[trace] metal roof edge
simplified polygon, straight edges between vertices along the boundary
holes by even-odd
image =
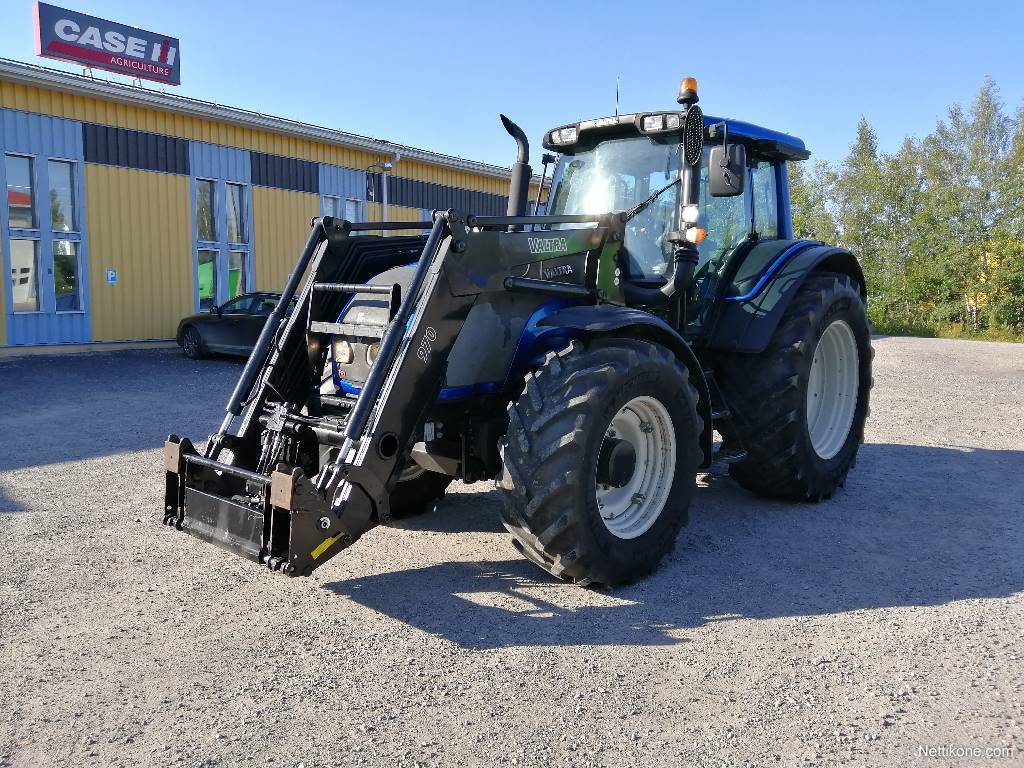
[[[191,98],[101,79],[97,79],[0,57],[0,79],[18,83],[133,105],[140,105],[250,128],[256,128],[271,132],[388,156],[398,153],[403,157],[434,165],[502,179],[510,179],[510,169],[373,138]],[[533,182],[538,183],[541,177],[534,175]]]

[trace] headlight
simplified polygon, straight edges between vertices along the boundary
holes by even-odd
[[[347,340],[341,339],[337,339],[332,342],[332,354],[335,364],[349,364],[353,362],[354,358],[354,353],[352,347]]]
[[[368,366],[372,366],[379,353],[380,345],[379,343],[373,343],[366,348],[366,361]]]

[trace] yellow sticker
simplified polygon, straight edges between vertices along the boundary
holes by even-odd
[[[311,557],[315,560],[320,556],[334,543],[343,536],[343,532],[331,537],[329,537],[319,544],[311,553]]]

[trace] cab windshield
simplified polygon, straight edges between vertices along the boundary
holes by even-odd
[[[676,143],[659,143],[646,136],[605,141],[591,149],[561,157],[554,175],[548,211],[549,215],[598,214],[625,211],[678,178],[680,165],[680,146]],[[666,190],[646,209],[634,217],[627,225],[623,247],[628,259],[628,277],[635,280],[655,279],[664,275],[672,257],[672,247],[666,238],[674,228],[678,194],[678,185]],[[579,224],[562,224],[554,228],[579,228]]]
[[[657,143],[646,136],[604,141],[592,149],[561,157],[553,178],[549,212],[553,215],[596,214],[625,211],[677,178],[680,165],[680,149],[676,143]],[[762,238],[778,238],[775,174],[772,162],[758,159],[751,163],[748,187],[742,196],[711,198],[708,189],[707,169],[710,148],[705,146],[700,175],[699,196],[700,225],[707,231],[707,237],[699,246],[698,277],[716,274],[735,248],[754,231]],[[665,190],[647,209],[628,222],[623,248],[627,256],[628,278],[635,280],[655,279],[664,275],[672,258],[672,246],[665,238],[674,229],[679,186]],[[577,228],[580,224],[561,224],[555,228]]]

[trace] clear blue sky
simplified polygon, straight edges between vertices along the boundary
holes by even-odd
[[[1024,98],[1024,5],[1009,0],[965,6],[963,2],[740,2],[705,4],[678,2],[424,2],[291,0],[287,2],[207,0],[148,3],[117,0],[52,0],[55,4],[180,38],[183,85],[173,92],[506,166],[513,160],[513,147],[496,118],[503,111],[527,129],[538,161],[542,131],[558,124],[613,113],[616,75],[621,78],[621,111],[672,108],[679,77],[690,74],[699,78],[703,109],[710,114],[740,118],[801,136],[816,157],[836,162],[845,154],[862,113],[876,126],[883,149],[895,149],[906,135],[925,135],[953,101],[969,102],[987,74],[996,80],[1009,111]],[[31,0],[0,0],[0,56],[81,72],[80,68],[35,58]]]

